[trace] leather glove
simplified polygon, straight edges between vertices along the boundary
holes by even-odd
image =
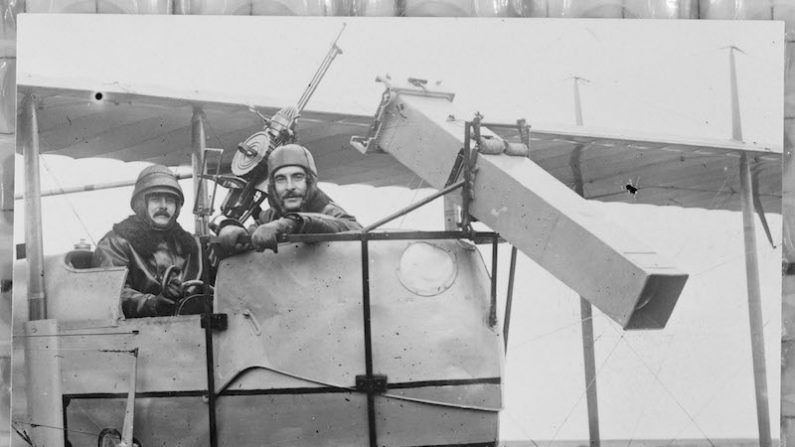
[[[251,247],[243,241],[244,237],[248,236],[248,232],[244,228],[234,225],[227,225],[222,228],[218,234],[218,238],[221,248],[227,253],[238,253],[246,250]]]
[[[178,300],[182,298],[182,282],[180,278],[182,273],[181,269],[175,265],[172,265],[167,268],[163,274],[163,278],[161,284],[161,290],[160,295],[171,300]]]
[[[153,295],[149,300],[154,308],[154,314],[160,316],[164,316],[173,315],[177,301],[177,300],[166,297],[161,294],[159,295]]]
[[[173,300],[179,300],[182,296],[182,283],[178,278],[174,277],[175,278],[170,279],[168,283],[164,286],[161,292],[161,295],[166,298]]]
[[[292,233],[297,228],[298,224],[296,220],[291,218],[280,218],[280,219],[261,225],[254,231],[251,237],[251,243],[257,251],[263,251],[267,249],[272,249],[276,254],[278,251],[278,239],[280,235]]]
[[[183,285],[183,297],[186,298],[195,295],[202,294],[204,286],[202,282],[198,280],[192,281],[186,281]],[[214,287],[210,285],[208,288],[208,292],[211,296],[214,294]]]

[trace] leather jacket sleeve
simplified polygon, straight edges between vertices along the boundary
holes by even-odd
[[[301,222],[295,233],[331,233],[362,230],[362,226],[358,223],[354,217],[332,202],[324,207],[322,213],[304,213],[306,212],[291,213],[286,216],[294,215],[299,217]]]
[[[99,242],[93,256],[93,263],[94,267],[122,266],[127,267],[128,273],[120,296],[121,300],[122,311],[126,318],[151,317],[162,315],[168,312],[168,301],[156,293],[146,293],[155,292],[152,284],[148,284],[145,291],[134,289],[132,285],[132,271],[135,267],[136,258],[128,241],[109,234]]]

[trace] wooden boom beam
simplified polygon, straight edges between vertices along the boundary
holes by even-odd
[[[491,228],[626,329],[651,329],[664,327],[683,288],[688,276],[674,267],[672,263],[604,216],[593,206],[526,157],[478,154],[470,214]],[[451,116],[451,96],[410,92],[405,89],[392,89],[388,100],[383,102],[367,145],[368,151],[379,149],[390,154],[435,188],[441,189],[447,183],[459,152],[465,142],[465,123]],[[496,136],[484,128],[482,134]],[[361,144],[354,144],[360,151],[366,148]]]

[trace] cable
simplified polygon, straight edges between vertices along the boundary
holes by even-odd
[[[49,167],[44,156],[39,156],[40,160],[45,169],[48,173],[50,177],[56,184],[56,188],[61,191],[65,201],[76,218],[93,245],[96,246],[96,242],[91,234],[82,218],[77,211],[72,202],[65,193],[63,187],[59,181],[56,175]]]
[[[705,440],[709,443],[711,447],[716,447],[710,438],[706,434],[694,418],[670,390],[660,379],[658,374],[654,372],[642,357],[632,346],[627,340],[625,344],[652,376],[655,380],[690,420],[693,425],[699,430]],[[620,340],[624,340],[624,334],[620,333],[616,328],[611,325],[610,327],[622,336]]]
[[[33,428],[41,427],[46,428],[58,430],[70,433],[77,433],[86,434],[94,436],[98,436],[98,433],[91,432],[83,430],[71,429],[67,429],[63,427],[52,426],[43,424],[39,424],[32,422],[26,422],[18,420],[13,420],[12,424],[27,425]],[[27,433],[23,431],[24,435],[19,432],[19,428],[13,427],[20,437],[30,443],[30,437]]]
[[[544,338],[562,331],[567,330],[580,325],[585,321],[590,319],[595,321],[595,317],[593,314],[590,318],[580,319],[568,325],[557,328],[550,331],[528,339],[522,341],[513,345],[517,348],[531,342]],[[599,316],[604,318],[604,315],[600,313]]]
[[[419,192],[419,187],[422,183],[422,178],[415,174],[414,175],[417,181],[415,187],[408,186],[408,188],[413,190],[413,194],[411,199],[408,203],[407,206],[415,202],[417,196]],[[401,218],[397,225],[398,228],[401,229],[403,228],[403,224],[406,218],[407,214],[404,214]]]
[[[600,366],[591,382],[587,384],[586,388],[579,396],[567,415],[558,427],[548,445],[550,447],[557,437],[560,431],[570,418],[577,407],[587,393],[587,391],[595,382],[599,374],[613,354],[622,340],[624,339],[624,334],[621,335]]]
[[[317,380],[275,368],[265,365],[252,365],[241,370],[225,383],[216,394],[220,397],[234,382],[247,373],[251,371],[260,369],[276,373],[284,376],[327,387],[356,393],[361,392],[352,387],[333,384]],[[493,408],[449,403],[409,397],[384,393],[379,396],[392,399],[447,408],[460,409],[495,413],[500,411],[500,408]]]

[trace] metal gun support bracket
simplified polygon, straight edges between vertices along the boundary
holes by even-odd
[[[375,113],[373,122],[366,137],[358,136],[351,136],[349,144],[362,154],[385,153],[378,145],[377,141],[381,131],[385,116],[386,110],[391,103],[398,95],[407,96],[416,96],[442,98],[452,102],[455,96],[455,93],[431,91],[423,87],[417,88],[417,85],[423,85],[422,80],[410,78],[414,87],[397,87],[393,86],[389,78],[385,76],[377,76],[376,81],[384,84],[386,88],[382,95],[380,103]]]

